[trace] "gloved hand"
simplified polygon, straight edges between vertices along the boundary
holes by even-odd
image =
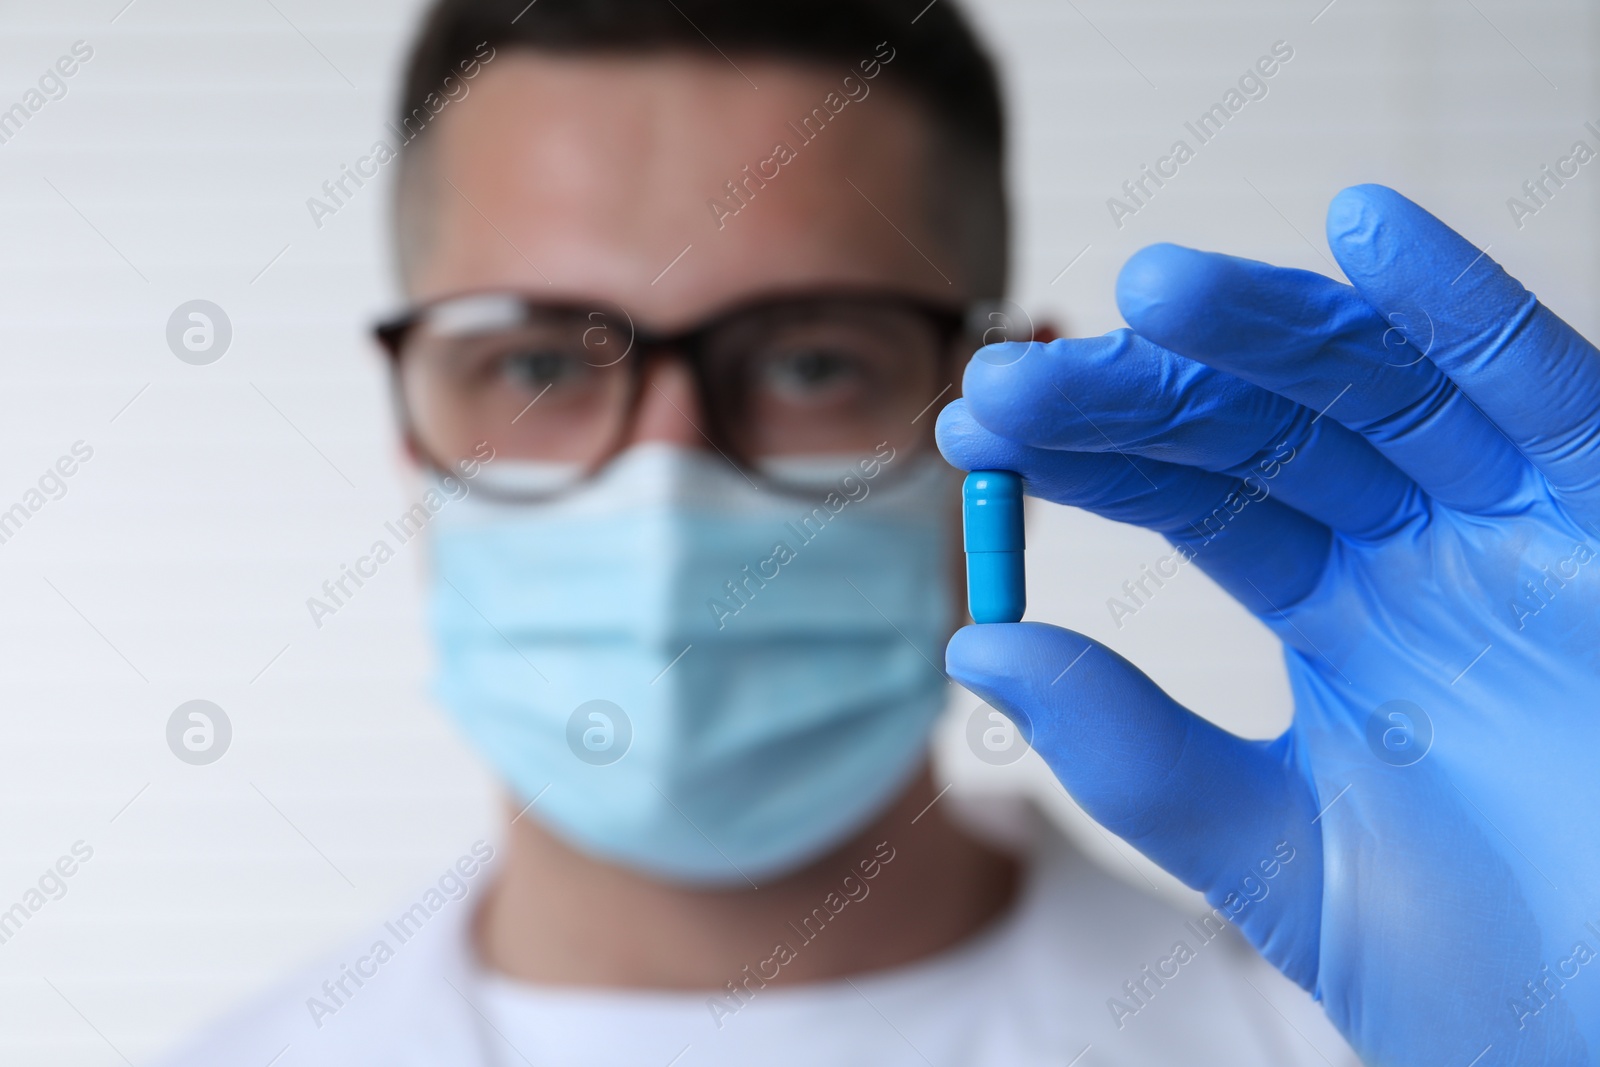
[[[946,653],[950,675],[1023,724],[1032,744],[1087,812],[1223,909],[1264,956],[1317,998],[1368,1065],[1592,1064],[1600,1054],[1600,520],[1600,353],[1471,244],[1393,190],[1365,185],[1341,192],[1328,212],[1327,237],[1353,288],[1312,273],[1165,245],[1142,250],[1121,271],[1117,300],[1135,333],[983,349],[965,371],[965,397],[940,414],[939,447],[957,467],[1019,471],[1030,494],[1158,530],[1273,629],[1283,642],[1296,707],[1291,728],[1272,742],[1243,741],[1178,705],[1126,660],[1072,632],[1040,624],[967,626]]]

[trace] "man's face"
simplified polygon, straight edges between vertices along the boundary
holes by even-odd
[[[650,333],[674,333],[756,297],[841,288],[895,292],[957,309],[969,301],[971,286],[939,236],[925,192],[928,129],[920,110],[877,79],[866,97],[843,108],[809,143],[792,127],[838,90],[846,73],[737,58],[741,71],[718,59],[554,57],[506,50],[476,79],[470,96],[443,111],[425,146],[412,206],[433,214],[409,220],[421,235],[407,268],[410,296],[419,303],[465,293],[510,290],[549,302],[615,304]],[[710,452],[697,388],[684,361],[666,359],[630,365],[646,374],[625,446],[649,441]],[[564,378],[552,371],[540,387],[544,351],[529,343],[525,382],[512,376],[459,372],[461,397],[517,388],[516,403],[496,408],[514,417],[492,427],[517,443],[503,448],[504,459],[531,467],[548,456],[532,447],[529,425],[505,430]],[[608,851],[648,870],[685,872],[702,862],[700,841],[682,855],[665,854],[670,835],[635,839],[633,830],[676,815],[652,809],[649,795],[638,812],[621,800]],[[947,382],[932,368],[917,381],[915,402],[903,422],[886,397],[903,378],[885,374],[879,387],[867,367],[859,389],[875,402],[859,407],[893,411],[902,444],[918,434],[932,435],[934,403]],[[815,390],[816,420],[840,440],[806,441],[813,455],[871,455],[846,429],[861,424],[847,378],[839,413],[828,418],[826,382]],[[761,731],[750,731],[748,758],[799,791],[811,779],[826,788],[833,780],[816,761],[796,757],[788,745],[761,746]],[[772,155],[780,142],[794,152],[736,214],[719,219],[707,205]],[[505,743],[503,734],[488,731],[484,745],[510,782],[530,796],[545,769],[530,752]],[[934,327],[918,320],[906,343],[862,346],[862,364],[881,354],[937,363]],[[753,805],[771,832],[759,841],[758,855],[814,832],[776,805]],[[547,806],[543,816],[581,842],[593,830],[594,812],[569,799],[585,795],[574,785],[563,814]],[[763,631],[735,629],[719,654],[709,640],[695,656],[723,655],[716,669],[737,672],[741,650],[764,645]],[[930,700],[920,665],[905,694],[882,697],[884,716],[904,715],[909,723]],[[690,715],[662,689],[627,710],[661,721]],[[803,669],[814,656],[827,685],[827,644],[813,626],[791,649]],[[914,548],[901,553],[909,572],[896,588],[921,590],[941,575],[921,573],[935,561]],[[757,718],[786,739],[794,724],[782,717],[800,704],[765,707]],[[616,661],[585,658],[581,640],[566,640],[562,653],[577,678],[592,664]],[[847,699],[833,739],[843,744],[862,717]],[[729,693],[762,692],[736,673],[723,693],[708,701],[715,710]],[[768,438],[769,453],[745,452],[746,459],[806,458],[807,452],[785,451]],[[745,395],[789,394],[788,382],[779,376],[773,384],[760,380]],[[618,394],[608,393],[588,407],[569,400],[575,424]],[[688,736],[704,736],[729,718],[713,711]],[[685,791],[684,805],[706,804],[718,788]],[[884,337],[845,317],[848,339]],[[805,815],[825,826],[838,803],[818,800],[820,810]],[[816,731],[817,699],[802,693],[809,731]],[[802,375],[790,407],[805,411],[808,383]],[[924,501],[934,510],[956,507],[957,493]],[[839,641],[856,650],[858,630],[840,628]],[[920,618],[916,623],[929,632],[956,621]],[[729,535],[755,545],[748,522]],[[576,397],[594,374],[563,387]],[[921,735],[908,726],[903,744],[919,746]],[[531,542],[542,535],[536,522],[521,528]],[[534,414],[555,421],[550,398]],[[689,614],[702,619],[706,601],[696,599]],[[808,420],[772,420],[791,431]],[[682,775],[684,766],[665,764],[662,774]],[[724,857],[703,857],[723,875]],[[727,746],[700,746],[702,755],[724,752]],[[466,708],[470,731],[482,709]],[[665,555],[646,564],[667,567],[675,558]],[[740,807],[718,799],[705,810]],[[730,575],[747,561],[728,557]],[[825,570],[835,557],[811,557]],[[684,681],[696,701],[708,695]],[[449,377],[450,363],[441,357],[441,379]],[[953,556],[946,581],[959,572]],[[762,539],[778,524],[759,527]],[[724,351],[742,355],[731,340]],[[475,408],[469,421],[485,424]],[[856,606],[865,616],[876,604]],[[558,711],[566,717],[577,698]],[[548,529],[566,529],[553,517]],[[875,536],[864,524],[857,535]]]
[[[750,295],[784,289],[857,284],[898,290],[960,305],[969,296],[957,264],[932,231],[924,193],[927,126],[919,110],[878,80],[867,98],[849,105],[809,144],[790,125],[818,108],[846,73],[740,58],[738,65],[692,57],[555,57],[523,52],[503,54],[479,77],[469,98],[442,115],[432,146],[431,241],[408,273],[411,296],[418,300],[478,289],[516,289],[551,298],[600,298],[615,302],[652,329],[676,329]],[[719,228],[707,200],[726,198],[726,183],[771,157],[779,141],[792,146],[797,156]]]

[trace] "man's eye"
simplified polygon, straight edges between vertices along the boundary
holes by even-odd
[[[501,373],[518,387],[538,391],[553,386],[571,384],[580,378],[587,368],[582,360],[565,351],[530,349],[517,352],[501,359]]]
[[[764,384],[781,392],[796,394],[812,394],[848,386],[862,377],[860,361],[849,353],[826,349],[810,349],[787,353],[773,358],[767,364],[763,374]]]

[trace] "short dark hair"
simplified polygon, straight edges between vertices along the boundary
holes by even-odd
[[[953,0],[669,0],[437,0],[426,15],[408,58],[398,110],[399,127],[409,131],[458,66],[485,47],[617,56],[666,52],[765,57],[814,66],[853,68],[885,40],[896,50],[893,63],[882,68],[884,77],[923,109],[935,134],[939,156],[931,186],[936,214],[981,291],[980,296],[999,296],[1004,286],[1009,242],[1004,176],[1005,120],[995,67]],[[404,196],[405,151],[402,155],[402,212]]]

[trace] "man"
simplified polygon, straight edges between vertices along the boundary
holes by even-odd
[[[493,457],[466,480],[477,514],[439,532],[433,609],[443,662],[440,695],[508,784],[508,827],[490,888],[451,904],[412,942],[380,929],[309,973],[186,1061],[311,1063],[622,1062],[953,1062],[1065,1062],[1094,1042],[1136,1058],[1200,1049],[1235,1062],[1321,1062],[1245,981],[1246,972],[1282,1005],[1304,1001],[1211,920],[1208,927],[1128,892],[1084,863],[1043,826],[1018,824],[1008,844],[963,828],[927,772],[927,733],[949,690],[937,666],[961,604],[954,482],[931,448],[934,414],[977,341],[963,327],[967,307],[1004,294],[1007,251],[1000,104],[992,69],[953,7],[874,3],[690,4],[445,0],[428,15],[408,69],[400,124],[418,136],[405,148],[396,215],[401,274],[414,307],[465,294],[512,294],[576,309],[579,360],[514,309],[460,301],[408,327],[396,361],[409,442],[423,464],[460,475],[459,462]],[[772,297],[786,301],[646,362],[643,335],[683,330]],[[568,717],[590,699],[576,732],[632,730],[622,758],[591,766],[567,747]],[[1198,956],[1169,986],[1154,971],[1182,939]],[[777,469],[811,455],[834,461],[791,489]],[[373,962],[375,940],[393,948],[393,961]]]
[[[505,839],[476,846],[412,907],[219,1031],[179,1063],[938,1063],[1353,1062],[1310,1000],[1241,945],[1233,922],[1300,984],[1344,1004],[1343,974],[1305,961],[1305,928],[1284,939],[1282,901],[1316,900],[1338,859],[1316,835],[1325,796],[1274,791],[1243,756],[1172,793],[1190,750],[1172,740],[1187,729],[1203,754],[1232,751],[1159,704],[1110,658],[1053,687],[1086,646],[1025,626],[965,630],[950,649],[958,676],[1037,729],[1039,749],[1100,817],[1212,896],[1212,911],[1184,916],[1107,879],[1036,818],[962,817],[927,771],[927,734],[948,693],[939,651],[959,621],[953,482],[933,450],[932,420],[977,344],[971,310],[1004,294],[1006,251],[1001,112],[992,69],[953,6],[834,0],[746,5],[635,0],[441,0],[412,54],[401,113],[408,130],[396,217],[401,273],[414,310],[385,327],[408,446],[423,472],[460,497],[430,528],[440,700],[508,786]],[[941,415],[941,444],[965,466],[1021,469],[1033,491],[1164,529],[1204,567],[1305,599],[1318,569],[1273,569],[1278,543],[1326,560],[1327,532],[1263,492],[1235,508],[1237,455],[1221,462],[1178,429],[1148,447],[1158,457],[1215,471],[1190,478],[1049,433],[1074,422],[1053,407],[1042,345],[995,349],[966,372],[970,397]],[[1299,445],[1256,474],[1310,516],[1333,457],[1400,501],[1408,491],[1334,429],[1184,366],[1217,412],[1205,432],[1245,441],[1263,411]],[[1081,362],[1090,411],[1135,423],[1163,405],[1171,354],[1123,335]],[[1167,345],[1227,350],[1221,327],[1160,309],[1194,272],[1147,262],[1145,327]],[[1221,847],[1181,809],[1192,796],[1197,813],[1225,801],[1283,835],[1207,867],[1193,849]],[[1111,791],[1108,767],[1142,781],[1162,815]],[[1081,693],[1112,745],[1066,732]],[[1393,531],[1349,501],[1344,516],[1365,537]],[[1113,358],[1158,397],[1119,396]],[[1370,1013],[1340,1020],[1366,1038]]]

